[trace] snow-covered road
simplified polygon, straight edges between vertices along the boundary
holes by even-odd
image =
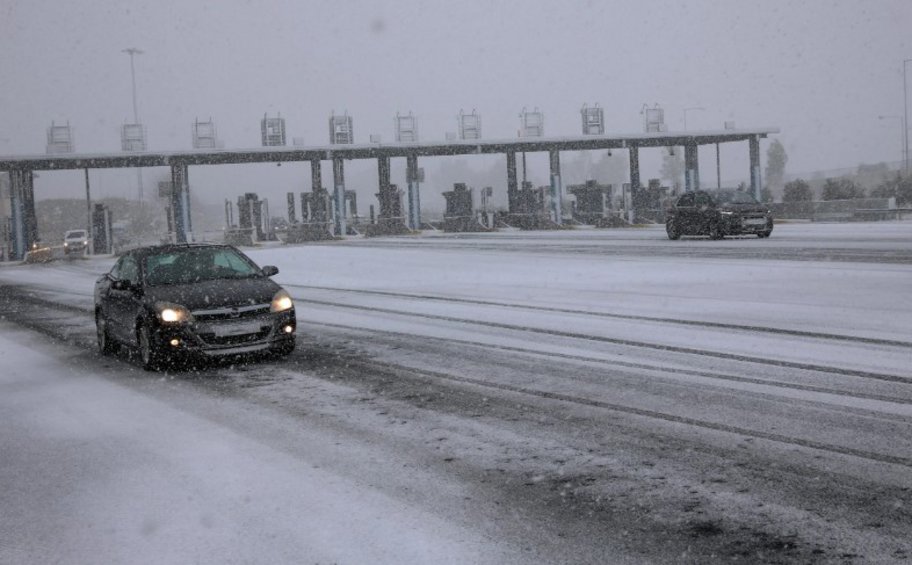
[[[138,391],[97,376],[111,376],[118,368],[83,367],[78,354],[53,344],[36,343],[32,334],[0,324],[0,357],[5,361],[0,383],[4,432],[0,433],[0,509],[0,563],[482,563],[519,562],[485,534],[459,525],[442,515],[398,501],[365,483],[320,468],[320,458],[344,459],[351,446],[340,447],[344,438],[300,428],[300,421],[246,408],[229,399],[180,390],[180,404],[173,396],[177,391]],[[414,486],[440,491],[453,487],[418,469],[411,469],[407,480]],[[266,435],[285,435],[280,450],[262,439]]]
[[[194,491],[210,450],[232,461],[219,445],[252,442],[239,465],[253,475],[261,458],[271,484],[300,466],[312,466],[311,450],[285,448],[298,442],[344,444],[346,455],[301,476],[301,485],[326,485],[327,498],[358,512],[369,531],[384,509],[396,509],[387,519],[413,532],[403,540],[372,529],[362,553],[334,552],[334,543],[285,528],[270,561],[292,561],[281,550],[314,545],[313,561],[366,562],[427,562],[439,548],[456,561],[618,562],[625,561],[835,560],[886,561],[912,556],[907,534],[912,522],[912,222],[871,224],[783,224],[769,240],[744,239],[667,241],[659,228],[392,238],[248,250],[257,263],[279,265],[279,280],[297,300],[301,348],[289,361],[206,369],[200,374],[171,374],[165,382],[142,374],[124,358],[109,362],[92,355],[91,284],[114,260],[102,258],[0,269],[6,350],[21,349],[30,335],[7,325],[14,322],[39,331],[58,345],[36,345],[0,387],[29,391],[33,377],[79,399],[81,387],[128,388],[135,403],[162,401],[135,408],[144,419],[176,409],[204,419],[223,402],[238,403],[245,418],[278,421],[267,440],[217,416],[214,429],[177,418],[149,438],[153,468],[180,468],[179,486]],[[200,495],[234,529],[249,519],[261,525],[256,540],[278,526],[271,516]],[[31,403],[10,403],[17,423],[60,412],[36,395]],[[96,426],[123,426],[125,412],[116,406],[95,411]],[[173,449],[165,439],[193,428],[192,445]],[[53,505],[38,505],[36,526],[59,518]],[[256,491],[257,499],[307,497],[307,492]],[[331,533],[343,516],[329,507],[322,522]],[[39,440],[0,444],[43,453]],[[165,560],[199,549],[187,538]],[[182,508],[176,494],[159,505]],[[36,493],[20,486],[23,506]],[[66,483],[66,476],[54,476],[46,488]],[[293,431],[295,421],[308,425],[307,433]],[[132,508],[116,495],[110,505]],[[95,395],[120,400],[121,391]],[[155,534],[167,529],[152,517]],[[32,377],[27,366],[47,367]]]

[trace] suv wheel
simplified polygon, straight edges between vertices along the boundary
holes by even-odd
[[[679,229],[673,220],[666,221],[666,230],[669,240],[676,240],[680,238],[681,234]]]

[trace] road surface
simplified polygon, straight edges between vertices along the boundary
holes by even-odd
[[[35,555],[40,560],[109,561],[204,561],[339,562],[733,562],[901,562],[912,557],[912,323],[912,222],[778,226],[772,238],[667,241],[659,228],[388,238],[252,250],[251,257],[282,269],[277,279],[296,298],[300,347],[290,359],[218,364],[162,374],[143,373],[127,353],[108,359],[95,354],[90,284],[113,260],[104,258],[0,268],[1,343],[16,372],[3,378],[1,407],[11,423],[0,434],[4,508],[16,508],[0,517],[0,541],[0,561]],[[50,535],[85,510],[107,534],[88,544],[86,527],[71,526],[66,537]],[[113,461],[109,475],[97,475],[97,460]],[[77,439],[55,436],[69,425],[80,431]],[[86,427],[67,410],[92,420]]]

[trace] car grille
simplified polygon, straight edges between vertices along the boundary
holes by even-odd
[[[196,310],[192,312],[194,319],[203,322],[250,318],[270,313],[270,304],[264,304],[250,305],[203,310]]]
[[[221,346],[238,345],[256,342],[266,339],[270,335],[271,328],[267,327],[256,333],[228,336],[217,336],[213,333],[199,333],[200,339],[208,345],[215,346]]]

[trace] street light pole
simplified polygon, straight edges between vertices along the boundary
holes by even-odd
[[[121,51],[130,55],[132,90],[132,99],[133,107],[134,123],[139,124],[138,116],[136,86],[135,76],[134,55],[142,54],[144,52],[137,48],[130,47]]]
[[[687,131],[687,112],[691,110],[696,110],[705,111],[705,107],[687,107],[689,108],[684,108],[683,112],[684,116],[684,131]]]
[[[903,126],[903,161],[904,171],[907,175],[909,172],[909,148],[908,127],[909,123],[908,118],[908,105],[907,82],[907,64],[912,61],[912,59],[903,59],[903,101],[904,105]]]
[[[134,124],[139,125],[135,75],[134,56],[144,52],[138,48],[131,47],[121,51],[130,55],[131,72],[132,92],[133,113],[134,119]],[[142,208],[144,203],[144,196],[142,172],[142,168],[137,168],[137,177],[138,195],[140,208]]]

